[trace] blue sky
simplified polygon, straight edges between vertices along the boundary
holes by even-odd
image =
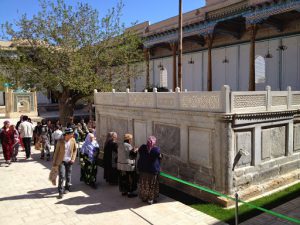
[[[122,20],[128,27],[132,23],[137,21],[139,22],[150,21],[151,24],[168,18],[174,16],[178,14],[178,0],[122,0],[125,6],[123,10],[123,15]],[[0,0],[0,24],[8,21],[12,22],[17,19],[23,14],[26,13],[29,17],[37,12],[39,8],[38,4],[38,0]],[[117,0],[79,0],[79,2],[88,3],[98,10],[100,14],[100,16],[105,14],[108,9],[116,5]],[[204,0],[183,0],[183,11],[187,12],[200,7],[204,6]],[[76,5],[77,0],[65,0],[66,4]]]

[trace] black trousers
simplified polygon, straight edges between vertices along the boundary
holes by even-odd
[[[26,154],[26,158],[29,158],[31,154],[31,138],[29,137],[25,137],[21,139],[23,140],[23,141]]]

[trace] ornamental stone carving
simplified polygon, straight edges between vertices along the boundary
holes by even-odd
[[[255,107],[259,107],[266,106],[266,95],[264,94],[260,94],[262,95],[235,95],[233,99],[233,104],[234,108],[244,108]]]
[[[222,105],[219,93],[205,93],[201,94],[185,93],[181,93],[180,98],[180,108],[185,109],[198,109],[199,111],[204,110],[212,110],[210,111],[222,110]]]

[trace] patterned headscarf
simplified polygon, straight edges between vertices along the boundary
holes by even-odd
[[[156,142],[156,137],[152,136],[149,136],[147,140],[147,147],[149,151],[155,146]]]
[[[94,157],[95,154],[93,154],[97,151],[96,147],[97,149],[99,146],[97,142],[94,138],[94,135],[90,133],[86,136],[86,137],[85,141],[81,149],[81,153],[89,155],[88,156],[88,158],[90,162],[94,162],[95,158]]]

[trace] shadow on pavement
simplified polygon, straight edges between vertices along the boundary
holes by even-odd
[[[75,211],[78,214],[95,214],[103,212],[108,212],[126,209],[135,209],[140,207],[147,206],[147,204],[143,202],[137,197],[133,198],[129,198],[126,196],[122,196],[118,189],[118,185],[110,185],[105,182],[103,178],[103,169],[98,166],[97,183],[98,188],[94,189],[80,181],[80,166],[77,158],[72,169],[72,180],[71,193],[65,194],[63,200],[57,200],[56,204],[60,204],[72,206],[83,206]],[[49,180],[49,188],[31,191],[27,192],[27,194],[19,195],[8,197],[0,198],[0,202],[5,201],[24,199],[57,198],[58,194],[57,186],[53,186]],[[40,159],[40,151],[34,150],[32,147],[32,159],[26,160],[20,156],[18,163],[30,163],[28,162],[40,163],[45,169],[50,171],[52,164],[52,159],[48,161]],[[157,204],[165,202],[173,202],[173,200],[161,195]],[[53,153],[51,151],[51,158]],[[77,193],[79,195],[74,197]],[[48,177],[44,178],[48,180]]]

